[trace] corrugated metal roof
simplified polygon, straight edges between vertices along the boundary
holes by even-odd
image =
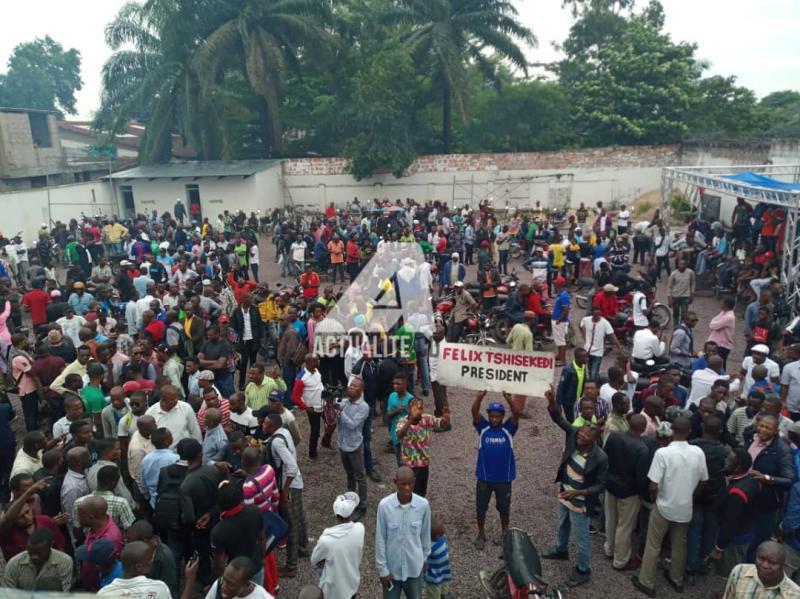
[[[0,107],[0,112],[13,113],[34,113],[55,114],[59,114],[58,110],[42,109],[29,108],[19,107]]]
[[[281,160],[275,159],[265,159],[261,160],[219,161],[197,161],[173,162],[162,164],[140,166],[135,168],[114,173],[110,176],[114,179],[144,179],[214,177],[250,176],[258,172],[271,168],[280,164]]]

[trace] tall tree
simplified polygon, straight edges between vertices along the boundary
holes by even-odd
[[[486,53],[490,49],[500,58],[527,72],[528,64],[519,43],[536,44],[533,32],[519,22],[516,10],[508,0],[397,0],[397,5],[389,14],[390,21],[408,26],[410,30],[404,37],[415,58],[437,85],[441,94],[442,120],[442,151],[449,154],[452,144],[452,110],[454,102],[463,122],[467,121],[467,97],[468,83],[467,68],[469,64],[477,65],[488,82],[499,83],[497,61],[490,60]]]
[[[711,76],[700,80],[697,85],[696,96],[687,116],[687,126],[691,134],[705,136],[709,135],[719,137],[744,137],[756,134],[763,134],[767,127],[767,120],[758,110],[756,97],[752,90],[736,85],[736,77]]]
[[[195,56],[200,42],[215,26],[210,0],[149,0],[144,5],[133,2],[124,5],[106,29],[106,41],[114,52],[102,68],[103,88],[101,109],[96,119],[96,126],[115,132],[122,131],[128,119],[138,117],[146,121],[146,129],[139,148],[139,156],[142,163],[162,162],[171,159],[172,133],[178,133],[204,159],[219,158],[222,143],[220,134],[225,96],[218,90],[204,90],[200,83],[200,76],[195,67]]]
[[[704,66],[695,56],[696,45],[686,43],[675,43],[663,32],[664,18],[662,6],[654,0],[640,13],[626,18],[592,10],[581,16],[573,27],[565,46],[567,57],[558,66],[561,81],[567,90],[573,107],[573,121],[582,145],[595,146],[630,144],[672,143],[678,141],[687,130],[686,116],[696,97],[696,87]],[[604,32],[612,21],[616,30],[614,35],[597,35],[592,26],[593,19],[597,19]]]
[[[8,69],[6,75],[0,75],[0,105],[51,110],[58,110],[64,113],[76,114],[76,106],[75,92],[83,88],[80,74],[81,60],[80,53],[75,49],[64,50],[63,46],[48,36],[18,45],[15,47],[8,61]]]
[[[285,96],[287,74],[290,69],[299,72],[301,52],[334,39],[323,27],[329,18],[327,3],[317,0],[237,0],[232,3],[221,3],[229,8],[229,16],[205,39],[197,59],[198,68],[204,72],[204,83],[214,86],[227,69],[234,67],[241,69],[253,90],[261,99],[260,112],[267,154],[280,154],[284,153],[283,129],[280,118],[280,109]]]
[[[768,94],[759,102],[758,109],[768,123],[768,132],[774,136],[800,138],[800,92],[792,90],[784,90]]]

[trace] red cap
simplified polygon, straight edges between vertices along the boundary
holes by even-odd
[[[218,320],[219,323],[229,323],[230,321],[229,317],[226,315],[221,315]]]
[[[566,281],[564,277],[563,276],[559,276],[553,281],[555,285],[560,286],[566,286]]]
[[[136,381],[129,381],[124,383],[122,387],[125,394],[130,394],[136,391],[141,391],[142,389],[141,385]]]

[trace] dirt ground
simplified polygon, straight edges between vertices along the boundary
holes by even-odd
[[[491,542],[500,537],[499,519],[491,507],[487,519],[487,531],[490,541],[482,552],[474,549],[472,542],[476,534],[474,501],[475,491],[476,435],[471,425],[470,406],[474,397],[473,392],[450,388],[449,396],[453,425],[452,431],[434,436],[428,497],[433,513],[445,519],[454,581],[451,586],[452,598],[477,599],[484,596],[477,576],[481,569],[491,572],[499,565],[500,549]],[[511,525],[529,533],[538,549],[543,552],[554,543],[556,535],[557,486],[553,483],[565,436],[549,419],[544,398],[529,398],[527,406],[533,418],[522,421],[515,439],[517,478],[513,487]],[[305,446],[301,446],[300,466],[305,484],[304,503],[310,536],[317,537],[325,527],[335,523],[331,505],[335,496],[345,490],[345,474],[336,452],[322,448],[318,461],[312,462],[306,456]],[[574,564],[543,561],[544,575],[547,581],[560,587],[566,598],[586,599],[607,596],[624,599],[644,596],[632,587],[629,573],[615,572],[601,551],[604,537],[602,533],[592,536],[592,582],[575,590],[563,586]],[[382,597],[374,557],[375,510],[380,499],[393,492],[394,457],[383,450],[389,432],[375,419],[373,448],[384,481],[378,485],[369,481],[369,510],[362,522],[366,527],[366,541],[361,568],[362,578],[360,597],[366,599]],[[693,306],[699,317],[695,338],[696,349],[700,350],[708,334],[708,322],[718,311],[719,302],[713,298],[697,298]],[[301,560],[297,579],[282,581],[282,596],[293,598],[302,586],[314,582],[313,569],[307,560]],[[261,243],[261,276],[271,284],[280,280],[280,269],[274,261],[274,247],[267,239]],[[699,598],[724,588],[724,579],[708,578],[686,587],[684,596]],[[657,584],[659,598],[679,597],[667,584]],[[299,414],[302,434],[307,438],[308,426],[306,419]],[[733,365],[741,360],[741,347],[731,356]],[[664,279],[659,287],[658,299],[665,302]],[[602,371],[611,365],[614,355],[608,355]],[[467,279],[475,278],[474,267],[469,267]],[[503,398],[490,394],[485,403]],[[523,272],[517,261],[509,266]]]

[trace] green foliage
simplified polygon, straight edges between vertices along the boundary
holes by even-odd
[[[689,214],[692,208],[690,202],[684,195],[680,194],[675,194],[672,199],[671,204],[671,209],[673,214],[678,215],[682,215]]]
[[[777,137],[800,137],[800,92],[789,90],[784,90],[767,95],[760,102],[758,106],[759,111],[768,124],[768,133]]]
[[[363,67],[357,71],[352,81],[353,92],[344,116],[350,124],[348,141],[344,144],[343,155],[350,160],[350,171],[358,180],[379,171],[389,170],[398,178],[412,162],[415,156],[411,138],[411,119],[407,107],[413,104],[415,88],[414,65],[410,54],[402,45],[394,44],[365,57]]]
[[[519,23],[517,10],[507,0],[397,0],[397,7],[387,15],[390,21],[409,27],[403,37],[416,61],[436,86],[442,100],[442,151],[449,154],[452,144],[452,109],[454,104],[464,124],[468,119],[468,64],[476,64],[486,81],[499,86],[497,62],[486,57],[486,50],[491,48],[497,56],[523,71],[527,70],[528,64],[519,43],[535,44],[536,40],[531,30]]]
[[[563,0],[564,8],[571,11],[575,21],[561,46],[566,58],[549,69],[558,76],[554,81],[527,78],[524,46],[536,43],[532,32],[507,0],[150,0],[125,5],[105,33],[114,52],[103,70],[104,90],[96,127],[120,132],[129,118],[141,119],[148,126],[139,154],[143,163],[169,160],[177,136],[203,159],[233,159],[272,156],[346,156],[357,178],[388,171],[400,177],[418,154],[446,152],[515,152],[560,149],[564,147],[676,143],[687,135],[740,138],[800,134],[800,93],[789,91],[769,95],[760,102],[732,77],[702,77],[705,66],[696,56],[696,45],[674,42],[664,31],[664,10],[656,0],[635,9],[633,0]],[[74,106],[65,95],[48,90],[51,81],[40,68],[24,77],[31,106],[41,97],[58,98],[62,107]],[[12,84],[11,71],[0,82],[0,94]]]
[[[663,13],[658,4],[652,3],[644,12],[619,22],[616,34],[591,45],[568,42],[567,47],[575,48],[559,66],[562,84],[566,86],[573,106],[573,122],[582,145],[595,146],[630,144],[671,143],[678,141],[687,130],[685,115],[692,105],[695,94],[695,88],[703,67],[694,57],[696,45],[683,43],[676,44],[663,31]],[[597,16],[591,12],[580,19],[593,19]],[[592,30],[585,22],[580,31]],[[571,38],[577,31],[573,28]]]
[[[75,92],[82,88],[80,73],[81,60],[80,53],[75,49],[66,50],[49,36],[19,45],[15,47],[8,61],[8,69],[6,75],[0,75],[0,105],[6,106],[55,110],[75,115]]]
[[[476,93],[473,105],[473,115],[463,133],[462,150],[468,152],[511,152],[555,150],[571,143],[572,130],[570,126],[568,101],[564,89],[554,82],[538,81],[519,81],[504,86],[499,90],[484,87]]]
[[[634,213],[634,217],[641,217],[649,212],[653,209],[653,205],[648,201],[644,201],[636,206]]]
[[[699,81],[694,102],[687,116],[687,127],[692,134],[727,136],[725,137],[745,137],[763,132],[767,125],[765,115],[758,110],[755,94],[749,89],[735,85],[735,77],[712,76]]]

